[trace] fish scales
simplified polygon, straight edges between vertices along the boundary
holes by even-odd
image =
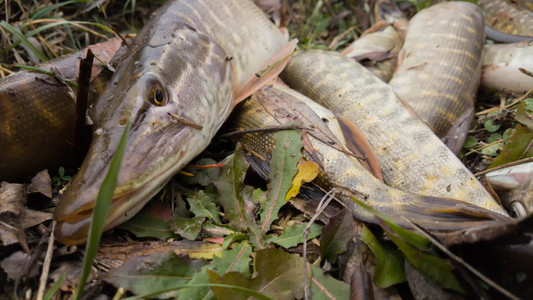
[[[475,97],[479,83],[481,54],[484,42],[482,13],[479,8],[469,2],[448,2],[435,5],[421,11],[411,19],[404,45],[399,55],[399,65],[389,83],[400,99],[408,103],[421,119],[456,153],[461,149],[474,114]]]
[[[486,221],[492,217],[504,220],[504,216],[472,206],[460,201],[451,200],[413,194],[389,187],[371,174],[367,169],[363,167],[358,159],[332,146],[337,143],[327,138],[332,135],[340,143],[340,147],[346,146],[345,133],[340,124],[342,122],[334,113],[301,94],[287,87],[275,86],[271,87],[267,86],[238,108],[231,125],[244,130],[266,128],[283,125],[280,119],[287,118],[298,121],[300,126],[309,128],[308,120],[315,119],[322,123],[312,122],[313,128],[321,132],[329,132],[324,138],[318,139],[314,136],[314,130],[310,130],[308,136],[313,148],[318,154],[323,171],[316,182],[326,189],[334,187],[346,187],[357,193],[359,197],[364,194],[364,202],[379,211],[386,214],[403,226],[410,227],[403,217],[429,228],[443,230],[452,230],[468,228],[474,224],[468,222],[477,219],[468,217],[459,217],[459,213],[470,209],[487,214],[487,219],[479,219]],[[270,160],[274,142],[274,133],[249,133],[239,136],[239,140],[251,150]],[[338,197],[345,200],[357,218],[372,223],[376,221],[373,215],[358,205],[353,206],[353,201],[341,191]],[[294,111],[284,108],[281,102],[286,102],[293,106]],[[449,214],[443,213],[434,213],[440,209],[448,209]],[[312,110],[306,111],[300,108],[302,103]],[[272,111],[284,117],[279,118],[272,115]],[[318,118],[310,117],[309,112],[316,114]],[[304,153],[305,158],[310,159],[310,155]],[[266,110],[266,105],[275,107]]]
[[[153,14],[149,22],[137,36],[129,50],[123,57],[109,85],[93,107],[91,114],[94,122],[93,141],[78,173],[65,189],[56,210],[55,218],[58,223],[56,237],[62,243],[77,244],[85,242],[95,200],[125,126],[129,120],[132,124],[108,219],[105,225],[106,230],[123,223],[134,215],[185,165],[204,149],[231,112],[233,93],[254,77],[253,73],[258,71],[286,42],[286,38],[251,2],[239,0],[218,1],[214,0],[177,0],[168,2]]]
[[[316,50],[309,50],[296,53],[280,76],[293,88],[335,112],[344,115],[361,130],[374,150],[380,164],[385,182],[392,187],[405,191],[424,195],[451,198],[468,202],[506,215],[507,214],[483,187],[473,175],[445,145],[420,121],[413,118],[395,95],[391,87],[377,78],[361,65],[338,53]]]
[[[525,8],[531,6],[531,2],[523,7],[514,1],[500,0],[479,0],[478,4],[483,10],[485,14],[486,22],[490,27],[498,31],[509,34],[521,36],[533,36],[533,13]]]

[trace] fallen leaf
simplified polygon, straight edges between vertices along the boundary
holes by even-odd
[[[202,224],[206,219],[202,217],[195,217],[193,218],[179,218],[169,221],[169,225],[171,230],[176,234],[178,234],[185,239],[190,240],[195,240],[198,236],[202,228]]]
[[[211,184],[214,180],[218,179],[221,173],[222,168],[218,167],[211,167],[205,168],[197,167],[195,166],[201,166],[218,165],[217,161],[210,158],[202,158],[190,165],[192,165],[196,167],[187,166],[182,170],[187,171],[185,172],[192,174],[192,176],[180,176],[180,180],[190,185],[194,184],[198,184],[204,186]]]
[[[460,296],[460,295],[446,291],[441,288],[436,284],[430,280],[429,280],[420,272],[409,263],[410,262],[405,261],[405,269],[408,281],[409,287],[415,299],[435,299],[442,300],[463,299],[465,298]]]
[[[189,203],[191,212],[193,212],[196,217],[205,217],[216,222],[218,224],[222,224],[219,217],[219,213],[215,204],[215,196],[209,194],[203,193],[205,191],[201,190],[193,195],[187,197],[187,202]]]
[[[185,286],[192,278],[206,263],[205,261],[192,259],[184,255],[176,255],[173,253],[155,253],[148,256],[133,256],[126,261],[122,266],[109,272],[104,279],[117,287],[122,287],[141,297],[165,299],[170,298],[177,298],[179,295],[177,288]]]
[[[348,284],[342,281],[338,280],[334,278],[329,275],[323,273],[321,269],[317,266],[312,265],[311,268],[312,268],[311,291],[313,296],[313,300],[320,300],[349,299],[350,295],[350,288]]]
[[[533,130],[529,129],[528,127],[517,124],[517,125],[510,139],[504,146],[501,152],[492,162],[488,168],[493,168],[501,165],[521,159],[531,157],[533,156]]]
[[[322,234],[320,240],[320,249],[322,260],[332,263],[336,261],[339,254],[346,251],[348,242],[352,239],[354,224],[353,215],[349,209],[344,209],[338,213],[338,214],[331,218],[328,224],[322,228]]]
[[[39,193],[51,199],[52,197],[52,188],[50,174],[49,176],[48,170],[44,170],[38,173],[31,179],[31,183],[28,188],[28,193]]]
[[[300,188],[303,183],[311,182],[316,178],[319,173],[319,166],[317,163],[304,159],[300,159],[297,165],[298,171],[294,177],[292,182],[292,186],[286,195],[285,200],[288,200],[296,196],[299,192]]]
[[[38,275],[38,269],[36,268],[31,269],[29,274],[26,274],[25,267],[26,263],[30,260],[31,256],[28,254],[21,251],[17,251],[1,261],[0,265],[6,273],[10,279],[15,280],[19,280],[24,277],[28,279]]]
[[[305,228],[309,224],[306,223],[302,224],[296,224],[292,226],[284,228],[283,233],[278,236],[272,236],[265,241],[268,243],[272,243],[276,244],[285,248],[289,248],[294,247],[303,242],[303,235]],[[307,236],[308,240],[316,237],[321,234],[321,226],[317,224],[312,224],[308,236]]]
[[[0,215],[18,216],[24,208],[27,202],[27,195],[24,186],[25,185],[3,182],[0,185]]]
[[[211,269],[221,276],[229,272],[239,272],[245,275],[249,275],[250,271],[249,264],[251,260],[252,248],[247,242],[238,243],[233,249],[223,251],[221,257],[215,257],[212,263],[204,267],[200,272],[196,273],[188,285],[203,284],[209,284],[210,282],[207,273],[207,269]],[[184,299],[206,299],[206,295],[213,294],[208,286],[204,286],[200,287],[195,287],[185,288],[180,292],[180,296]]]
[[[248,289],[266,297],[283,300],[301,299],[304,293],[303,260],[300,256],[289,254],[281,250],[271,248],[256,251],[254,261],[254,277],[251,278],[237,272],[230,272],[222,276],[211,270],[207,271],[211,283],[221,284]],[[250,293],[241,290],[217,286],[213,286],[212,289],[217,299],[247,299]],[[308,265],[308,274],[312,274]]]

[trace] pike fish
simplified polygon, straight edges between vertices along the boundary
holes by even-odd
[[[466,2],[444,2],[422,10],[412,18],[409,24],[404,45],[399,55],[398,66],[389,84],[400,99],[408,104],[417,114],[454,153],[458,153],[461,149],[473,118],[475,98],[480,78],[481,54],[485,38],[484,33],[483,17],[479,8],[473,4]]]
[[[365,136],[376,155],[382,171],[385,183],[394,188],[412,193],[438,197],[451,198],[468,202],[502,214],[508,215],[503,209],[490,195],[473,175],[424,123],[412,116],[408,110],[395,95],[391,87],[380,80],[358,63],[338,53],[318,50],[312,50],[295,53],[280,77],[291,87],[335,112],[344,116],[354,123]]]
[[[479,0],[477,3],[483,10],[485,14],[485,18],[487,25],[495,31],[516,36],[533,37],[533,13],[526,8],[532,4],[522,5],[515,0],[510,1],[508,0]]]
[[[398,54],[403,44],[408,21],[401,11],[393,1],[385,0],[380,0],[375,5],[375,11],[374,16],[377,21],[372,27],[367,30],[356,40],[343,50],[343,54],[363,64],[369,70],[386,83],[390,80],[396,67]]]
[[[482,60],[482,67],[481,86],[488,89],[493,89],[500,90],[504,89],[520,93],[522,93],[533,89],[533,42],[524,42],[505,44],[488,44],[484,46]]]
[[[76,89],[69,86],[66,81],[77,82],[79,62],[85,54],[87,49],[35,66],[39,69],[53,73],[55,77],[50,75],[33,71],[21,71],[10,75],[0,80],[0,181],[20,181],[32,176],[44,169],[54,169],[69,162],[69,158],[74,157],[74,148],[76,109]],[[99,60],[94,61],[91,79],[95,78],[105,66],[102,62],[109,63],[122,44],[119,38],[88,47]],[[96,98],[103,88],[93,84],[92,95]]]
[[[93,141],[79,171],[63,192],[54,216],[58,223],[56,237],[61,243],[78,244],[86,241],[91,216],[96,197],[125,126],[128,122],[132,124],[108,219],[105,225],[105,231],[122,223],[134,215],[185,165],[203,150],[229,115],[233,105],[269,77],[256,78],[254,74],[260,72],[269,60],[286,47],[286,39],[281,33],[252,2],[239,0],[218,1],[214,0],[171,0],[154,12],[149,22],[137,36],[127,53],[123,57],[110,83],[91,110],[91,116],[94,123]],[[281,63],[269,71],[281,68]]]
[[[418,195],[391,188],[379,180],[379,167],[373,163],[373,154],[365,145],[366,141],[351,122],[327,109],[301,94],[287,87],[275,86],[266,86],[237,108],[232,126],[242,130],[269,128],[282,125],[289,120],[297,121],[299,126],[307,129],[301,133],[307,136],[311,145],[304,148],[304,157],[317,163],[323,168],[317,181],[323,188],[342,187],[341,191],[338,195],[352,210],[356,217],[367,222],[376,222],[374,216],[361,207],[354,204],[348,195],[354,193],[375,209],[389,216],[405,228],[411,226],[404,218],[428,229],[439,230],[459,230],[476,226],[487,225],[488,221],[502,221],[509,218],[497,213],[457,200]],[[271,159],[274,132],[256,132],[242,135],[238,138],[246,147],[264,158]],[[254,159],[252,153],[251,166],[262,169],[263,164],[262,159]]]

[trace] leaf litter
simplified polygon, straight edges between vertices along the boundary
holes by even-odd
[[[372,251],[360,262],[368,266],[368,261],[376,260],[375,269],[363,267],[362,274],[374,274],[374,284],[381,287],[402,285],[404,271],[410,286],[424,278],[432,278],[437,284],[437,295],[443,294],[442,288],[471,293],[476,285],[460,283],[457,278],[468,278],[457,264],[432,247],[427,239],[384,222],[381,228],[371,227],[359,238],[354,232],[350,214],[337,210],[311,227],[308,241],[325,249],[320,258],[308,254],[308,263],[301,259],[304,227],[315,209],[285,199],[290,189],[291,196],[302,197],[293,181],[306,173],[300,163],[300,133],[296,130],[279,132],[277,154],[270,161],[270,179],[267,185],[251,178],[245,150],[226,146],[233,153],[224,160],[220,152],[208,149],[194,165],[183,170],[193,176],[178,175],[179,183],[166,188],[136,217],[104,237],[96,259],[96,272],[91,273],[91,286],[106,286],[102,279],[128,291],[128,295],[168,298],[209,299],[216,297],[291,299],[303,297],[304,291],[302,270],[306,267],[313,296],[317,299],[347,299],[352,283],[340,271],[349,269],[343,256],[357,249],[354,245],[355,239],[362,239]],[[265,8],[280,25],[289,25],[292,34],[301,38],[305,47],[337,49],[354,38],[369,25],[368,13],[359,1],[311,1],[310,5],[302,5],[302,1],[261,1]],[[524,240],[531,236],[531,219],[500,226],[477,233],[456,233],[440,237],[456,252],[463,254],[500,282],[512,282],[509,286],[525,296],[532,291],[523,285],[532,275],[529,268],[531,256],[521,254],[531,248]],[[510,163],[517,159],[530,157],[531,131],[531,99],[527,98],[515,108],[501,109],[489,115],[479,117],[471,132],[463,158],[473,171]],[[19,219],[1,223],[3,279],[8,275],[24,279],[23,285],[14,286],[11,281],[3,280],[2,293],[14,295],[22,291],[35,290],[33,279],[38,273],[13,275],[27,262],[38,241],[36,234],[44,234],[43,226],[35,226],[50,219],[50,200],[45,200],[43,205],[37,205],[43,216],[30,215],[35,224],[13,227]],[[35,51],[39,57],[53,57],[91,43],[104,34],[91,29],[91,33],[80,39],[80,34],[68,28],[57,25],[37,33],[26,41],[10,40],[11,48],[0,53],[15,63],[25,63],[24,58],[31,56],[32,47],[20,48],[15,45],[42,43]],[[66,296],[74,290],[63,282],[64,274],[80,272],[80,265],[71,262],[79,261],[79,252],[57,248],[58,261],[48,283],[52,296],[57,288]],[[132,18],[124,23],[123,13],[116,13],[117,8],[110,5],[106,10],[107,22],[117,28],[139,28],[152,9],[132,0]],[[53,177],[53,186],[38,179],[30,189],[49,198],[71,178],[72,170],[60,169]],[[503,254],[522,258],[523,267],[501,265],[505,274],[495,275],[492,269],[483,268],[484,261],[498,261]],[[81,4],[71,1],[31,15],[36,18],[52,13],[78,14]],[[4,215],[19,216],[28,208],[7,208]],[[101,15],[96,8],[88,5],[83,10],[99,20]],[[63,40],[51,45],[48,37],[55,31],[63,36]],[[428,287],[411,287],[413,294],[427,295]],[[479,104],[478,111],[494,106],[491,99]],[[17,69],[2,64],[0,75]],[[212,165],[221,164],[212,168],[196,168],[195,165]],[[28,227],[34,228],[28,238],[23,231]],[[4,239],[4,232],[10,232],[11,243]],[[504,102],[511,103],[516,98],[511,95]],[[32,26],[30,20],[23,24]]]

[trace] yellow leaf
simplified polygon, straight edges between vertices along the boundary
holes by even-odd
[[[286,194],[285,200],[288,200],[297,195],[299,192],[301,185],[306,182],[310,182],[315,179],[319,172],[319,167],[317,163],[310,161],[301,158],[297,164],[298,172],[294,177],[292,182],[292,186],[290,190]]]
[[[188,254],[190,258],[197,259],[213,259],[215,256],[220,257],[222,254],[223,248],[221,245],[209,243],[202,243],[195,247],[176,249],[173,250],[177,255],[182,254]]]

